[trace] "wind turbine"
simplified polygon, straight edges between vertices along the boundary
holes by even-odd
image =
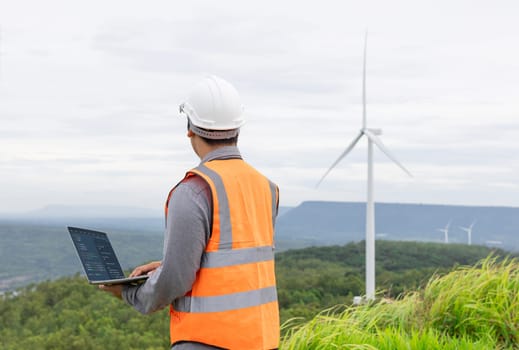
[[[445,227],[446,228],[440,229],[438,229],[436,230],[444,233],[444,243],[449,243],[449,238],[448,234],[450,225],[452,220],[450,220]]]
[[[477,220],[474,220],[469,227],[464,227],[460,226],[459,228],[466,232],[467,232],[468,238],[468,245],[471,245],[472,241],[472,230],[474,225],[476,221]]]
[[[356,145],[363,136],[366,136],[368,143],[367,192],[366,215],[366,287],[366,299],[373,300],[375,296],[375,217],[374,206],[373,183],[373,144],[375,144],[382,152],[405,172],[410,176],[412,176],[410,172],[394,157],[378,137],[382,133],[382,129],[373,129],[367,127],[366,103],[366,64],[367,42],[367,30],[365,36],[363,65],[362,98],[363,109],[362,118],[362,127],[359,133],[340,156],[331,166],[322,177],[316,186],[318,186],[330,172]]]

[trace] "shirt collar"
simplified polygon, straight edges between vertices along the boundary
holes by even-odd
[[[224,146],[216,149],[212,151],[205,155],[201,162],[201,164],[210,161],[220,159],[218,160],[225,159],[242,159],[240,152],[237,146]]]

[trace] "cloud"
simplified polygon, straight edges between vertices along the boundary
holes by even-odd
[[[323,188],[316,190],[312,187],[360,129],[362,112],[362,57],[364,29],[368,28],[367,87],[368,126],[382,128],[384,144],[416,175],[412,182],[379,152],[375,152],[377,186],[380,200],[450,203],[487,202],[517,203],[516,183],[519,123],[516,96],[519,80],[519,52],[514,44],[519,28],[515,16],[518,3],[506,1],[490,5],[477,1],[421,3],[410,1],[355,3],[332,1],[325,6],[296,1],[247,3],[238,1],[173,3],[161,1],[145,5],[132,1],[94,2],[73,5],[52,1],[43,5],[35,1],[12,5],[1,12],[0,79],[0,183],[10,206],[23,208],[29,203],[35,207],[48,204],[50,199],[71,203],[78,199],[70,194],[84,187],[84,201],[151,205],[163,202],[162,193],[198,161],[185,136],[185,120],[178,118],[177,106],[194,82],[208,72],[220,75],[235,83],[242,96],[248,121],[241,132],[240,147],[247,159],[282,185],[283,205],[293,205],[307,199],[364,200],[366,144],[364,140],[331,174]],[[28,14],[27,4],[36,9]],[[61,8],[59,17],[53,9]]]

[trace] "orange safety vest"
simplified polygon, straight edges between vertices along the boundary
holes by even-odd
[[[254,350],[273,349],[279,347],[280,329],[274,263],[274,225],[278,202],[278,187],[241,159],[210,160],[189,172],[186,177],[197,175],[204,179],[209,185],[212,193],[213,215],[212,232],[201,261],[201,265],[191,290],[184,296],[175,300],[170,308],[170,338],[172,344],[182,341],[194,341],[228,349],[241,349]]]

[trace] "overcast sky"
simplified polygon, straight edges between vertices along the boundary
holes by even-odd
[[[294,206],[305,200],[366,201],[366,140],[361,141],[356,149],[337,166],[316,190],[315,184],[356,135],[361,127],[362,101],[362,57],[364,33],[368,28],[367,84],[368,126],[383,129],[382,141],[415,176],[410,178],[377,150],[375,157],[375,200],[385,202],[519,206],[519,2],[515,1],[244,1],[0,1],[0,213],[31,210],[51,204],[80,205],[126,205],[161,210],[168,191],[198,159],[191,149],[185,132],[186,121],[178,116],[178,106],[192,85],[207,74],[216,74],[232,82],[242,95],[247,123],[242,129],[239,146],[245,158],[281,187],[281,205]]]

